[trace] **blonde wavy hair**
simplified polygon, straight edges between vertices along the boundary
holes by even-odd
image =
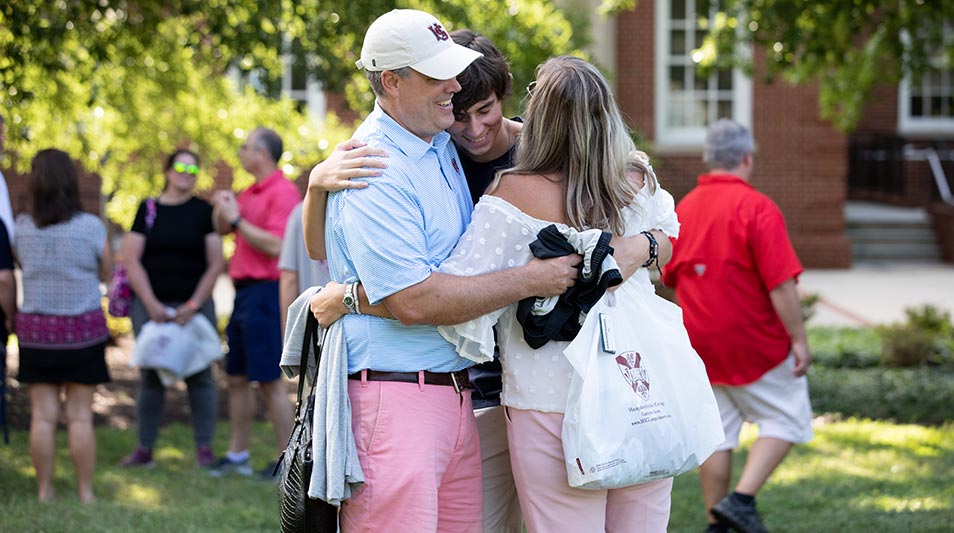
[[[637,193],[636,185],[628,175],[632,170],[643,172],[653,191],[656,180],[645,154],[636,149],[611,90],[603,75],[591,64],[579,58],[566,56],[548,59],[536,69],[536,82],[532,85],[514,168],[502,172],[526,175],[560,173],[566,175],[567,191],[565,209],[570,224],[578,229],[599,227],[622,235],[625,223],[621,210],[633,201]]]

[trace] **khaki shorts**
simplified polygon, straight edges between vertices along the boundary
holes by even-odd
[[[730,450],[736,448],[743,422],[755,423],[758,427],[759,438],[770,437],[793,443],[802,443],[810,441],[813,435],[812,424],[812,412],[808,392],[807,377],[793,377],[794,355],[790,355],[784,361],[764,375],[758,381],[742,386],[714,386],[713,390],[719,406],[726,438],[719,450]]]

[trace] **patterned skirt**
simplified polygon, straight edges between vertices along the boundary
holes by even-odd
[[[110,381],[105,358],[105,348],[109,333],[102,310],[98,309],[77,315],[48,315],[29,313],[17,314],[15,327],[19,346],[19,366],[18,381],[25,383],[71,383],[94,384]]]

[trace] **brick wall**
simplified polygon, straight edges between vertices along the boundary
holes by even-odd
[[[752,183],[777,203],[785,215],[793,244],[806,268],[845,268],[850,266],[850,244],[844,236],[843,205],[846,191],[847,151],[846,137],[818,116],[817,87],[794,87],[780,80],[772,84],[763,83],[761,54],[756,53],[758,67],[753,84],[753,132],[758,149]],[[621,107],[633,127],[642,133],[647,147],[651,149],[654,132],[654,1],[639,2],[635,11],[622,13],[618,20],[618,51],[616,88]],[[663,184],[679,201],[695,184],[696,176],[704,170],[700,149],[692,153],[656,155],[654,163]]]
[[[3,173],[8,186],[12,208],[15,216],[28,210],[28,190],[29,170],[22,174],[10,167],[0,169]],[[78,179],[79,193],[84,210],[99,215],[102,209],[103,200],[101,192],[101,179],[96,175],[80,171]]]

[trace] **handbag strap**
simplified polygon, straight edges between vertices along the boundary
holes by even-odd
[[[155,198],[147,198],[145,202],[146,204],[145,228],[147,233],[151,230],[155,222],[157,215],[157,202]]]
[[[297,390],[295,417],[296,422],[298,421],[301,413],[305,377],[307,373],[309,355],[309,348],[311,348],[314,354],[315,366],[315,375],[312,381],[311,392],[313,393],[316,386],[318,375],[318,371],[321,359],[321,349],[323,343],[319,344],[318,339],[318,332],[319,324],[312,312],[307,313],[305,328],[300,356],[299,375]]]

